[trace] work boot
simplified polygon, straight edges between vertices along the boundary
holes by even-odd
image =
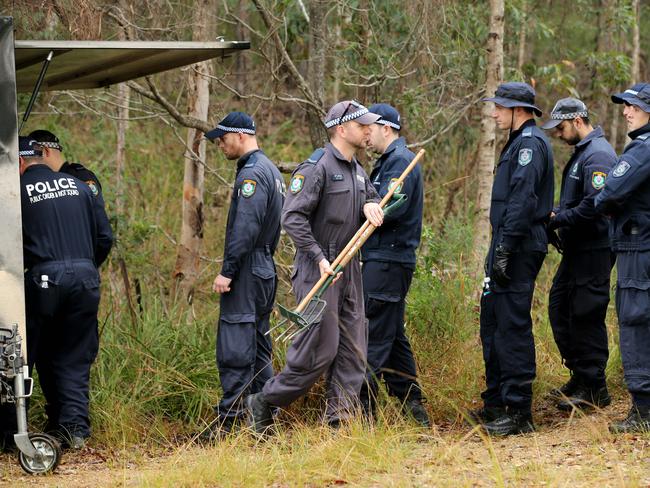
[[[497,406],[485,406],[480,408],[471,410],[466,413],[467,420],[474,425],[482,425],[493,421],[501,417],[507,413],[505,407]]]
[[[262,391],[251,395],[246,398],[246,404],[249,414],[249,427],[251,427],[256,434],[265,435],[273,423],[271,404],[266,399]]]
[[[403,409],[406,414],[411,417],[421,426],[427,428],[431,426],[430,420],[426,410],[421,400],[419,399],[414,399],[404,402]]]
[[[558,388],[553,389],[549,392],[549,396],[553,397],[557,399],[564,399],[573,395],[581,385],[582,383],[578,375],[572,374],[569,380],[565,384]]]
[[[506,436],[534,432],[534,427],[530,410],[522,410],[509,408],[505,414],[499,418],[491,422],[484,424],[483,427],[487,434],[491,436]]]
[[[235,427],[236,417],[227,417],[223,418],[219,417],[213,421],[210,425],[199,434],[197,438],[198,442],[213,443],[223,439],[233,432]]]
[[[557,408],[564,411],[570,411],[573,409],[590,410],[596,407],[601,408],[605,407],[611,404],[611,399],[606,386],[595,388],[584,385],[580,385],[572,395],[559,401],[557,405]]]
[[[610,432],[617,434],[624,433],[646,433],[650,432],[650,407],[638,407],[633,405],[628,415],[624,420],[611,423],[609,427]]]

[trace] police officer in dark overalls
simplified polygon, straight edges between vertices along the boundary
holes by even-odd
[[[366,218],[375,226],[381,225],[383,218],[378,195],[362,167],[355,158],[356,151],[367,147],[370,125],[380,119],[378,115],[370,113],[366,107],[354,101],[344,101],[334,105],[327,114],[325,122],[331,142],[316,151],[294,171],[282,216],[283,228],[295,243],[296,251],[292,281],[297,300],[302,300],[323,274],[334,274],[330,264],[344,248]],[[326,420],[333,428],[353,415],[358,406],[360,388],[365,378],[367,347],[367,332],[365,321],[360,263],[356,256],[348,264],[322,297],[327,303],[322,320],[299,334],[287,350],[285,369],[265,383],[263,392],[247,397],[253,429],[262,434],[271,425],[271,407],[285,407],[306,393],[322,375],[326,375]]]
[[[383,378],[390,394],[398,398],[404,411],[426,428],[431,424],[422,402],[422,392],[418,383],[415,361],[409,340],[405,333],[405,299],[409,289],[416,263],[415,252],[420,241],[423,205],[423,185],[419,164],[411,172],[397,192],[407,195],[406,203],[395,212],[385,217],[383,225],[373,233],[364,246],[362,252],[363,265],[362,270],[366,316],[369,322],[368,351],[368,375],[361,391],[361,400],[367,415],[373,415],[378,386],[377,380]],[[370,148],[381,155],[375,163],[370,178],[380,196],[384,196],[415,156],[406,146],[406,140],[398,134],[401,128],[400,116],[395,108],[387,104],[375,104],[369,108],[370,112],[380,115],[381,119],[371,125]]]
[[[104,208],[85,183],[71,176],[52,171],[40,158],[41,154],[34,141],[20,136],[20,179],[22,211],[28,353],[29,366],[36,368],[45,398],[48,423],[46,430],[62,439],[66,447],[81,448],[91,432],[88,409],[90,368],[98,351],[97,315],[100,296],[98,267],[105,261],[112,244],[112,233]]]
[[[94,197],[99,199],[103,206],[102,187],[96,175],[80,163],[71,163],[65,160],[63,153],[63,148],[57,136],[49,131],[40,129],[32,132],[27,136],[30,140],[35,140],[37,144],[37,148],[41,150],[42,154],[42,160],[54,171],[59,171],[71,175],[80,180],[85,182],[89,187]]]
[[[589,120],[587,108],[583,102],[574,98],[566,98],[558,101],[551,113],[551,119],[541,127],[547,130],[554,129],[558,137],[575,148],[563,171],[559,206],[550,214],[549,233],[558,230],[562,259],[553,281],[549,297],[549,318],[555,340],[565,365],[571,371],[571,377],[565,385],[551,392],[561,410],[580,408],[584,410],[594,407],[603,407],[611,403],[605,380],[605,369],[608,357],[608,340],[605,320],[609,298],[610,275],[614,260],[609,244],[607,219],[595,211],[594,199],[604,186],[607,175],[616,161],[615,151],[605,138],[602,128],[592,126]]]
[[[541,116],[541,110],[535,106],[535,91],[526,83],[510,82],[499,85],[495,97],[482,99],[496,103],[493,116],[499,129],[510,130],[509,138],[501,154],[495,171],[490,212],[492,236],[486,263],[486,283],[481,302],[480,329],[486,373],[486,389],[482,394],[484,407],[470,414],[474,420],[483,424],[489,435],[508,435],[533,431],[531,410],[532,398],[532,384],[536,374],[534,341],[532,331],[531,307],[535,281],[547,251],[546,223],[553,207],[553,159],[551,145],[541,130],[535,125],[534,114]]]
[[[610,430],[616,433],[650,431],[650,83],[639,83],[624,92],[611,96],[614,103],[625,104],[624,113],[632,142],[628,144],[607,178],[605,186],[595,200],[596,210],[611,216],[610,233],[612,250],[616,253],[617,271],[616,305],[619,324],[620,348],[626,384],[632,397],[632,407],[626,419],[610,424]]]
[[[285,190],[284,180],[276,167],[257,145],[255,125],[251,117],[243,112],[231,112],[213,130],[206,133],[204,137],[216,143],[227,159],[237,161],[237,169],[228,216],[222,269],[214,281],[213,290],[221,295],[216,355],[223,395],[216,409],[217,420],[209,430],[208,436],[228,433],[244,412],[242,401],[247,394],[258,392],[273,373],[271,361],[272,345],[268,335],[270,314],[272,310],[276,291],[276,272],[273,257],[280,235],[280,222]]]

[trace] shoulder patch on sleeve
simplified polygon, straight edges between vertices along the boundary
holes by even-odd
[[[290,190],[292,194],[296,194],[300,192],[302,190],[304,183],[304,176],[301,174],[296,173],[293,177],[290,184]]]
[[[306,161],[307,162],[314,164],[318,162],[322,157],[324,155],[325,151],[323,148],[319,148],[314,151]]]
[[[388,187],[388,191],[390,191],[394,186],[394,193],[400,193],[400,192],[402,188],[402,184],[400,183],[396,188],[395,186],[397,183],[399,179],[400,178],[391,178]]]
[[[533,150],[529,148],[523,148],[519,150],[518,161],[519,165],[524,166],[528,165],[532,160],[533,152]]]
[[[256,189],[257,182],[255,180],[249,179],[245,179],[242,184],[241,189],[241,195],[246,198],[249,198],[255,193]]]
[[[87,184],[91,191],[93,195],[93,196],[97,197],[99,194],[99,190],[98,190],[96,182],[93,180],[89,180],[85,182]]]
[[[616,178],[621,177],[625,174],[627,173],[631,166],[630,165],[627,161],[621,160],[614,168],[612,171],[612,176]]]
[[[605,184],[606,178],[606,173],[599,171],[595,171],[592,175],[592,185],[595,189],[599,190],[603,188]]]

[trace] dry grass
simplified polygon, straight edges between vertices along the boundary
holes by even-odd
[[[501,439],[488,439],[475,430],[455,422],[424,431],[394,418],[370,428],[358,421],[338,431],[312,424],[281,425],[278,434],[268,441],[261,443],[245,432],[210,447],[202,447],[190,442],[154,452],[135,446],[113,451],[87,449],[81,454],[67,453],[57,475],[35,479],[24,476],[15,462],[7,456],[1,456],[0,480],[13,486],[132,486],[161,487],[256,486],[299,487],[344,485],[349,486],[569,486],[573,487],[612,486],[649,486],[650,436],[611,436],[607,430],[607,421],[625,414],[626,401],[620,397],[614,405],[601,412],[586,416],[582,415],[560,416],[544,401],[539,401],[536,413],[538,430],[535,434]]]

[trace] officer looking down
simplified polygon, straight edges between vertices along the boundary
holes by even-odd
[[[243,401],[247,394],[259,392],[273,373],[271,361],[272,345],[268,335],[270,314],[273,308],[277,281],[273,256],[280,238],[280,220],[285,191],[284,179],[276,167],[258,146],[255,125],[251,116],[241,112],[231,112],[213,130],[204,134],[207,139],[216,143],[227,159],[237,161],[237,169],[226,226],[223,265],[213,284],[213,290],[220,295],[220,314],[218,327],[216,356],[223,396],[216,410],[217,420],[203,437],[214,438],[231,431],[245,412]]]
[[[632,406],[626,419],[610,424],[610,430],[615,433],[650,431],[650,83],[637,83],[625,92],[612,95],[612,102],[625,105],[623,112],[632,141],[626,147],[608,177],[604,187],[595,200],[596,210],[611,216],[610,233],[612,250],[616,253],[617,267],[616,305],[618,317],[620,338],[619,343],[626,384],[632,398]]]
[[[545,135],[535,124],[534,115],[541,116],[542,112],[535,104],[535,90],[526,83],[510,82],[499,85],[496,96],[482,99],[495,103],[493,116],[499,129],[509,130],[509,138],[501,153],[494,176],[490,214],[492,236],[486,263],[486,285],[481,299],[480,330],[485,366],[486,390],[481,394],[485,406],[469,414],[474,421],[481,424],[489,435],[510,435],[532,431],[532,384],[536,375],[535,350],[532,328],[531,309],[535,281],[547,251],[546,223],[553,207],[553,158],[551,146]]]
[[[559,231],[559,245],[563,253],[549,296],[549,318],[555,340],[564,364],[572,372],[569,382],[551,392],[560,410],[583,409],[606,406],[611,403],[605,380],[605,372],[608,356],[608,339],[605,321],[609,297],[610,275],[614,260],[609,244],[607,219],[595,211],[594,199],[604,186],[607,176],[617,157],[614,150],[605,138],[602,129],[591,125],[587,108],[582,101],[574,98],[566,98],[558,101],[551,113],[551,119],[541,127],[547,130],[554,130],[558,138],[575,148],[563,171],[559,206],[550,213],[549,232]]]
[[[422,402],[422,392],[418,383],[415,361],[409,340],[405,333],[404,315],[406,298],[416,264],[415,252],[419,244],[422,226],[423,196],[423,182],[418,164],[395,192],[407,195],[407,202],[396,211],[385,217],[384,224],[373,233],[363,247],[362,254],[363,265],[362,270],[365,311],[369,322],[368,353],[368,374],[361,391],[361,401],[367,415],[373,416],[378,388],[377,379],[384,379],[389,393],[399,400],[405,413],[413,417],[420,425],[427,427],[431,424]],[[398,179],[415,156],[406,146],[406,141],[400,134],[401,125],[399,112],[390,105],[381,103],[370,107],[369,111],[382,117],[370,126],[370,148],[380,155],[374,165],[370,178],[379,195],[383,197]]]
[[[322,275],[334,273],[330,265],[366,219],[376,226],[382,225],[383,212],[378,203],[380,199],[364,170],[355,158],[356,151],[367,147],[371,125],[379,119],[378,115],[369,113],[367,108],[354,101],[345,101],[334,104],[324,120],[331,141],[325,147],[317,150],[294,171],[282,214],[282,226],[295,243],[296,251],[292,281],[297,300],[302,300]],[[308,391],[322,375],[326,374],[326,422],[334,427],[352,416],[357,409],[360,389],[365,377],[367,344],[361,273],[359,258],[354,257],[322,297],[327,304],[321,321],[300,333],[291,344],[286,355],[286,365],[282,371],[265,383],[263,392],[248,396],[247,401],[253,427],[257,433],[264,433],[272,424],[271,408],[287,406]]]
[[[62,439],[64,447],[81,448],[91,433],[89,415],[89,382],[90,368],[98,351],[97,313],[100,297],[98,268],[107,257],[112,245],[112,232],[104,209],[87,185],[74,177],[55,172],[44,163],[35,141],[25,137],[19,137],[20,177],[23,231],[28,358],[30,370],[36,368],[45,398],[48,423],[45,431]]]
[[[51,132],[46,130],[35,130],[27,136],[30,140],[35,140],[37,144],[37,148],[41,150],[43,162],[49,166],[54,171],[59,171],[73,176],[80,180],[84,181],[90,188],[94,197],[99,198],[103,205],[102,187],[96,175],[81,164],[79,163],[68,163],[63,155],[63,148],[57,136]]]

